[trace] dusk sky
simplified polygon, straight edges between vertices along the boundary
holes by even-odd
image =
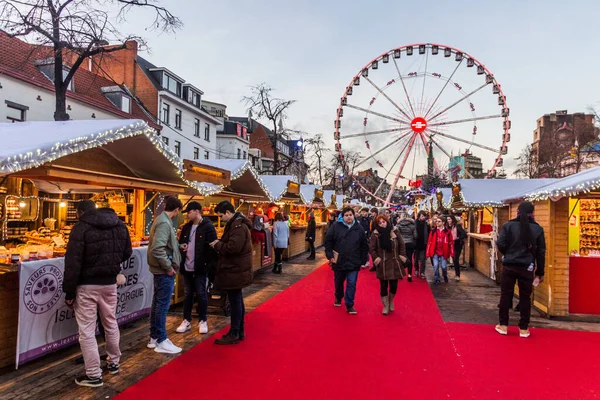
[[[600,108],[600,85],[597,74],[599,61],[598,49],[600,2],[580,0],[568,3],[561,1],[449,1],[433,0],[426,2],[358,1],[223,1],[217,2],[162,0],[163,4],[184,21],[185,27],[175,34],[159,34],[150,31],[143,34],[148,40],[152,52],[144,56],[156,64],[170,69],[205,92],[204,99],[227,104],[229,116],[247,115],[240,98],[249,93],[249,86],[265,82],[274,87],[279,97],[298,100],[291,110],[286,127],[313,133],[323,133],[329,145],[333,146],[333,122],[340,97],[352,77],[369,61],[385,51],[410,43],[437,43],[450,45],[471,54],[488,67],[502,86],[511,110],[512,138],[505,162],[507,172],[512,172],[518,152],[531,140],[536,119],[544,114],[566,109],[570,112],[585,112],[591,105]],[[131,15],[124,31],[143,30],[149,20]]]

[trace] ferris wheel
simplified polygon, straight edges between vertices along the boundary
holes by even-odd
[[[509,109],[501,86],[487,67],[470,54],[450,46],[427,43],[402,46],[383,53],[363,67],[352,79],[341,97],[335,121],[335,136],[336,150],[343,161],[345,174],[352,176],[355,182],[369,195],[387,204],[391,204],[392,195],[401,180],[414,179],[417,175],[434,174],[447,178],[473,177],[472,170],[480,177],[488,178],[494,175],[496,168],[503,167],[503,155],[507,154],[510,135]],[[377,188],[367,187],[357,176],[358,172],[369,168],[378,171],[378,176],[383,179]],[[383,183],[393,177],[390,193],[383,193]],[[361,154],[349,162],[349,151]]]

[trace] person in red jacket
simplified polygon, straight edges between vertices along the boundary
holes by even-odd
[[[453,256],[453,243],[451,231],[446,228],[443,219],[437,218],[435,222],[436,226],[430,233],[427,245],[426,256],[428,257],[432,257],[435,276],[435,284],[437,285],[441,282],[439,270],[441,264],[442,271],[445,283],[448,283],[447,266],[447,259]]]

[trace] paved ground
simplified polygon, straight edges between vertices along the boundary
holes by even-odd
[[[103,399],[112,397],[169,362],[176,356],[162,355],[146,349],[148,334],[148,319],[144,318],[122,327],[121,347],[124,355],[119,376],[106,376],[104,387],[99,389],[81,388],[73,383],[74,377],[82,373],[83,366],[73,362],[80,353],[77,345],[24,365],[18,371],[8,368],[0,370],[0,399]],[[463,271],[461,282],[457,283],[453,280],[454,272],[448,273],[451,279],[449,283],[438,286],[431,284],[431,288],[444,320],[452,322],[464,322],[486,324],[495,324],[497,320],[497,304],[499,297],[499,287],[492,281],[475,270]],[[313,271],[325,262],[323,252],[319,251],[316,261],[307,261],[305,254],[285,264],[283,275],[274,275],[268,269],[257,273],[253,286],[245,290],[246,308],[250,311],[287,288]],[[168,318],[168,331],[173,342],[187,351],[223,328],[229,323],[229,318],[224,317],[220,309],[210,309],[209,321],[210,331],[208,335],[199,335],[196,330],[179,336],[174,331],[181,321],[182,310],[180,305],[171,309]],[[590,331],[600,331],[600,324],[566,322],[544,319],[534,313],[532,325],[536,327]],[[428,265],[428,280],[433,281],[432,268]],[[518,319],[518,314],[512,313],[511,318]]]
[[[498,324],[498,304],[500,296],[500,287],[492,280],[474,269],[462,270],[460,283],[454,281],[454,270],[449,271],[450,283],[438,285],[433,285],[433,269],[428,265],[427,274],[436,302],[445,321],[450,322],[461,322],[483,324]],[[533,308],[531,324],[534,327],[600,332],[600,323],[570,322],[544,318]],[[518,312],[511,311],[511,325],[517,325],[519,316]],[[515,298],[513,304],[517,305],[519,299]]]

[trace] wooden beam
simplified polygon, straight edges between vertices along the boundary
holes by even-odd
[[[205,182],[218,185],[229,186],[231,183],[231,172],[227,170],[203,164],[186,159],[184,162],[184,170],[185,168],[184,176],[186,180],[197,182]]]

